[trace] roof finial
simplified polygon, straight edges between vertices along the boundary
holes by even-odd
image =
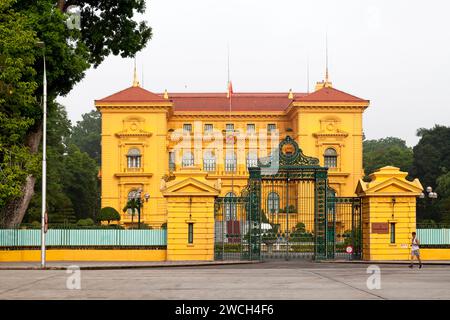
[[[133,87],[138,87],[140,86],[137,75],[136,66],[136,57],[134,60],[134,72]]]
[[[319,90],[323,88],[330,88],[332,87],[332,83],[329,80],[328,58],[328,34],[326,31],[326,62],[325,79],[320,82],[317,82],[315,89],[315,91]]]
[[[163,97],[165,98],[163,99],[167,99],[165,100],[169,99],[169,97],[167,89],[165,89]]]
[[[294,95],[293,94],[292,89],[289,89],[288,99],[294,99]]]

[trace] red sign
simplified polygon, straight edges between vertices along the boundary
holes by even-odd
[[[346,252],[349,254],[353,253],[353,247],[349,245],[349,246],[346,247]]]
[[[372,233],[381,234],[388,234],[389,232],[389,224],[387,223],[372,223]]]

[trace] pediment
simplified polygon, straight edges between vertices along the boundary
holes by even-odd
[[[387,195],[408,194],[419,195],[422,191],[422,187],[417,179],[412,182],[394,177],[393,177],[378,183],[368,183],[360,180],[357,186],[356,192],[357,194],[372,195]]]
[[[193,178],[188,178],[181,181],[174,181],[167,185],[166,189],[162,191],[163,195],[168,196],[188,195],[207,196],[216,196],[220,193],[217,189],[203,182]]]

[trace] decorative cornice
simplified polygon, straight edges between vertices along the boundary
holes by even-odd
[[[344,137],[344,138],[348,136],[349,134],[346,132],[338,131],[340,132],[332,132],[328,133],[324,132],[319,132],[313,133],[313,136],[317,138],[322,137]]]
[[[115,173],[114,176],[117,177],[152,177],[153,175],[153,173],[145,172],[126,172],[122,173]]]
[[[171,116],[169,120],[183,119],[195,117],[196,119],[205,118],[211,119],[215,118],[220,119],[229,119],[230,117],[235,118],[262,118],[266,119],[271,118],[269,119],[277,118],[281,120],[285,120],[285,113],[278,113],[274,114],[266,113],[260,112],[262,113],[253,113],[255,114],[247,113],[240,114],[232,113],[230,114],[225,111],[221,113],[214,114],[208,113],[209,114],[204,114],[200,112],[184,113],[178,113],[175,111]]]
[[[115,135],[120,138],[127,137],[151,137],[152,135],[152,133],[151,132],[147,132],[142,130],[143,131],[132,133],[124,131],[116,133]]]

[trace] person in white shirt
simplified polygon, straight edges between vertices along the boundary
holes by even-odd
[[[417,240],[416,232],[412,232],[412,236],[411,255],[411,264],[408,266],[413,269],[414,257],[418,257],[417,258],[419,262],[419,269],[422,268],[422,263],[420,257],[420,250],[419,246],[420,244],[418,238]]]

